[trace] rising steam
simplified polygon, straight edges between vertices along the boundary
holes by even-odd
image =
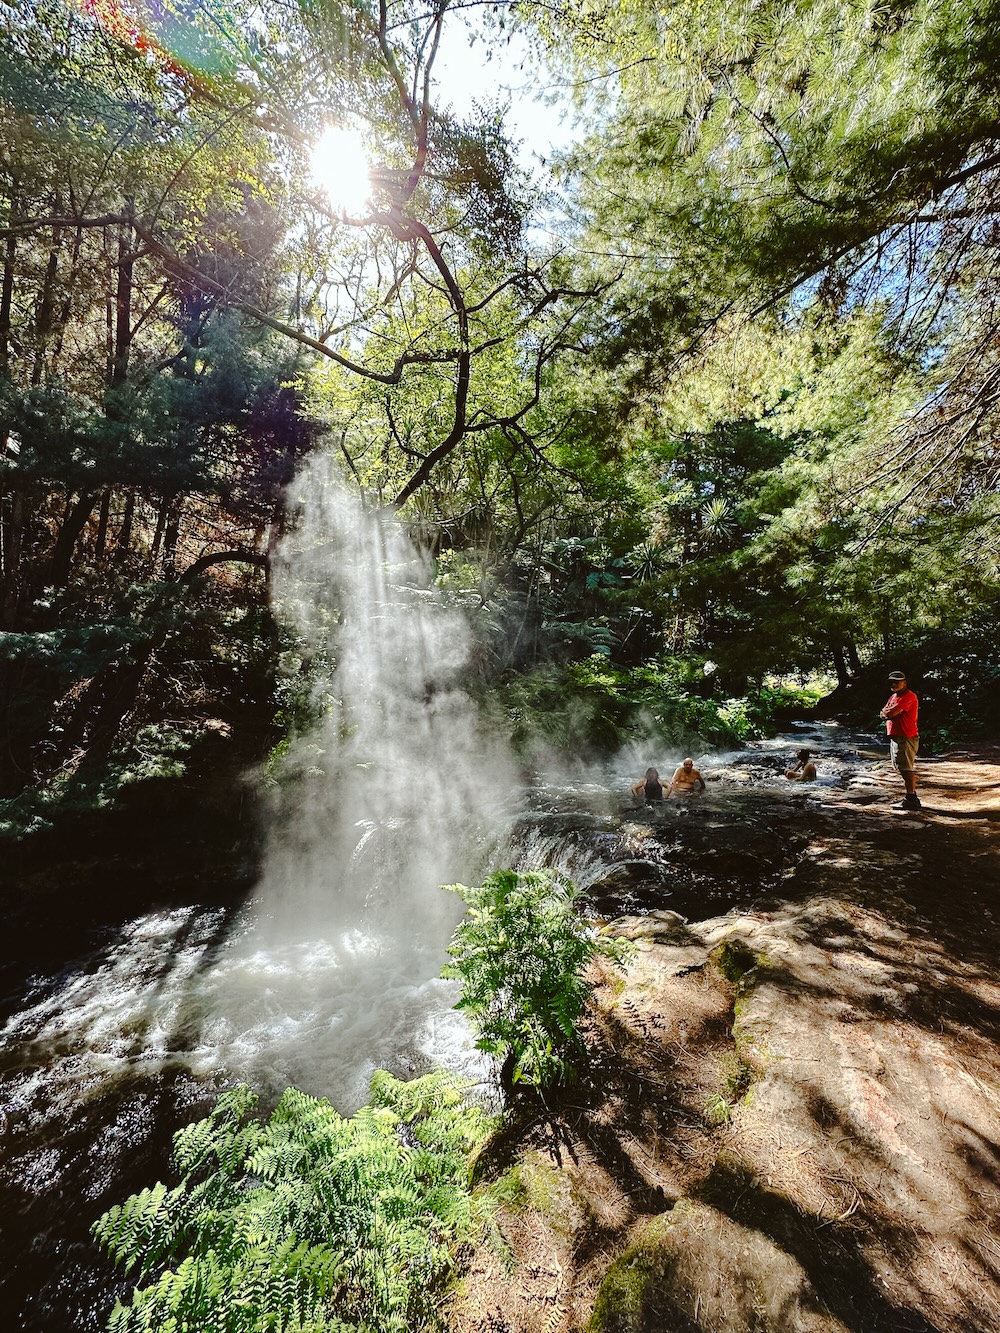
[[[296,775],[281,795],[261,887],[242,943],[205,981],[216,985],[216,1023],[206,1035],[213,1063],[231,1067],[264,1061],[263,1074],[276,1085],[289,1081],[347,1104],[363,1097],[367,1075],[379,1063],[403,1071],[432,1059],[460,1063],[470,1055],[470,1038],[452,1009],[453,991],[437,978],[461,905],[438,885],[476,875],[497,827],[497,809],[515,783],[511,760],[495,740],[487,741],[461,678],[471,647],[467,623],[433,588],[430,562],[417,551],[394,515],[366,506],[338,480],[328,460],[315,460],[301,479],[299,520],[279,555],[275,597],[316,658],[333,664],[320,686],[322,722],[293,747],[288,766]]]

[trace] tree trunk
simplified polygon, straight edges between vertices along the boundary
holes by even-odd
[[[111,488],[109,487],[104,490],[100,503],[98,527],[95,542],[94,557],[96,561],[101,561],[105,557],[110,514]]]
[[[3,564],[3,598],[0,607],[0,628],[7,631],[16,629],[19,623],[24,585],[21,556],[28,512],[28,502],[25,490],[17,485],[12,492],[4,518],[2,538]]]
[[[34,781],[33,754],[33,737],[28,728],[18,728],[17,704],[21,695],[26,667],[22,662],[0,661],[0,716],[3,726],[0,742],[0,797],[13,798]]]
[[[16,251],[16,235],[12,229],[6,239],[2,283],[0,283],[0,371],[6,371],[9,366],[12,303],[14,287]],[[17,220],[18,212],[15,183],[11,196],[9,218],[12,225]]]
[[[163,573],[165,578],[172,579],[175,574],[176,557],[183,503],[180,499],[171,505],[164,533],[163,548]]]
[[[47,574],[47,582],[58,588],[64,587],[69,577],[76,542],[90,518],[98,498],[98,492],[86,492],[80,496],[71,509],[60,530],[55,545]]]
[[[156,653],[167,641],[172,631],[166,623],[144,642],[133,644],[126,659],[109,663],[94,677],[80,699],[66,729],[67,739],[76,744],[86,743],[86,756],[77,773],[81,779],[102,774],[127,717],[136,707],[151,663]],[[261,553],[234,550],[201,557],[175,581],[182,585],[190,585],[206,570],[216,564],[232,561],[267,567],[267,557]]]
[[[36,345],[30,383],[35,387],[41,384],[44,377],[45,359],[49,336],[54,324],[54,293],[58,269],[59,234],[56,230],[49,255],[35,322]]]
[[[0,661],[0,716],[4,721],[3,741],[0,745],[0,794],[10,798],[23,790],[34,779],[28,735],[17,731],[15,719],[18,698],[25,668],[21,663]],[[7,500],[0,509],[0,556],[3,564],[2,595],[0,599],[0,628],[9,632],[19,625],[23,587],[21,557],[28,512],[28,499],[23,487],[16,481]],[[17,248],[15,232],[11,231],[6,240],[2,281],[0,285],[0,374],[9,370],[11,324]],[[9,434],[5,429],[0,435],[0,467],[5,473],[8,461]],[[17,182],[13,182],[11,190],[9,220],[13,224],[18,218]]]
[[[157,516],[156,525],[150,551],[149,566],[151,572],[155,570],[157,563],[165,529],[172,502],[172,497],[163,497],[161,501]]]
[[[132,311],[134,252],[134,239],[130,222],[120,225],[118,240],[118,276],[115,303],[115,321],[112,363],[109,378],[109,388],[120,388],[127,379],[132,336],[131,319]],[[129,198],[126,202],[126,215],[132,217],[134,201]]]
[[[129,659],[110,664],[101,670],[91,683],[80,700],[68,730],[78,742],[86,735],[86,755],[77,772],[79,778],[85,782],[88,777],[101,775],[113,750],[124,720],[137,702],[149,663],[156,649],[167,636],[164,630],[155,640],[133,645]]]
[[[18,579],[23,513],[23,494],[16,487],[8,503],[0,494],[0,560],[2,564],[2,590],[0,594],[0,629],[11,630],[16,622],[16,606],[19,599]],[[2,281],[0,285],[0,375],[9,369],[11,317],[16,255],[16,236],[12,229],[6,239]],[[9,432],[4,428],[0,434],[0,477],[7,471]],[[11,194],[9,221],[17,221],[16,182]]]
[[[130,489],[127,494],[122,524],[117,539],[115,557],[116,563],[121,564],[126,561],[130,550],[134,520],[136,498],[134,490]]]
[[[833,645],[831,651],[839,688],[845,688],[850,682],[850,675],[848,671],[847,664],[843,648],[838,645]]]
[[[60,309],[52,348],[50,365],[55,372],[62,355],[65,333],[71,317],[75,292],[79,275],[79,265],[83,239],[83,229],[79,225],[75,231],[70,257],[69,272],[64,284],[65,292]]]

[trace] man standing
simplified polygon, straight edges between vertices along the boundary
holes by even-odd
[[[890,759],[904,781],[905,796],[898,808],[913,810],[922,809],[916,790],[916,758],[919,740],[918,729],[918,698],[908,686],[904,672],[894,671],[889,674],[889,683],[893,691],[880,714],[886,721],[890,745]]]

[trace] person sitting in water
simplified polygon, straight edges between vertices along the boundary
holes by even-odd
[[[811,761],[809,749],[798,750],[796,763],[784,773],[787,780],[809,782],[816,780],[817,772],[815,764]]]
[[[707,786],[701,774],[694,766],[692,758],[688,757],[684,759],[675,771],[665,797],[673,795],[689,796],[695,794],[696,788],[700,792],[704,792]]]
[[[631,791],[636,798],[644,798],[647,804],[663,800],[664,796],[663,787],[659,778],[658,772],[655,768],[651,767],[646,770],[645,777],[632,786]]]

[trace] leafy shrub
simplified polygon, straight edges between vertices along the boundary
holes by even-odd
[[[698,660],[671,659],[658,665],[629,668],[616,667],[603,656],[595,656],[559,667],[550,665],[513,679],[498,689],[492,706],[502,709],[516,749],[527,750],[537,741],[574,756],[595,757],[612,753],[630,740],[655,734],[664,744],[684,748],[695,743],[730,745],[763,733],[773,712],[786,699],[767,687],[751,699],[715,699]]]
[[[371,1103],[351,1118],[341,1117],[328,1102],[289,1088],[266,1124],[251,1118],[257,1098],[245,1084],[223,1093],[211,1115],[175,1135],[175,1163],[182,1179],[173,1189],[159,1183],[106,1212],[93,1227],[96,1237],[115,1259],[138,1271],[139,1281],[129,1305],[116,1305],[108,1326],[111,1333],[145,1333],[169,1328],[174,1333],[253,1333],[265,1329],[339,1333],[408,1333],[437,1326],[435,1307],[452,1264],[451,1247],[466,1234],[473,1216],[468,1177],[468,1155],[485,1137],[489,1122],[482,1110],[465,1102],[460,1084],[442,1072],[402,1084],[381,1070],[372,1078]]]
[[[507,869],[489,876],[481,886],[449,885],[469,906],[468,916],[457,926],[448,952],[454,961],[445,966],[444,975],[463,983],[457,1007],[467,1013],[479,1032],[478,1047],[506,1064],[505,1081],[509,1086],[519,1082],[545,1089],[574,1081],[586,1055],[578,1024],[593,989],[583,974],[588,965],[600,955],[623,967],[627,956],[627,942],[609,939],[587,924],[576,908],[581,892],[568,880],[552,871],[518,873]]]
[[[719,712],[741,742],[771,735],[779,725],[777,718],[783,713],[795,713],[812,708],[824,694],[821,688],[763,683],[746,695],[726,700],[719,705]]]

